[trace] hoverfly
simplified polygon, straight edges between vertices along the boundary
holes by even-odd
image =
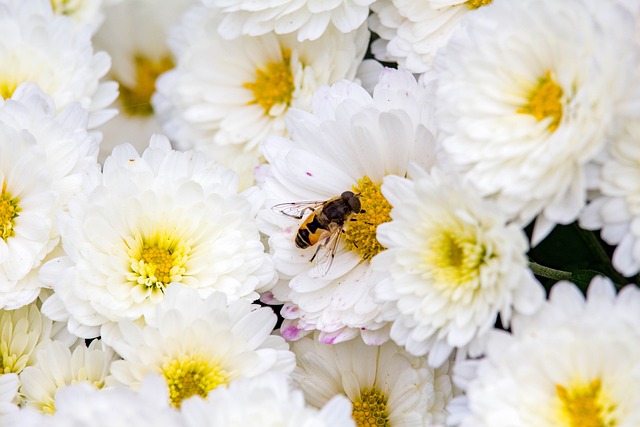
[[[361,213],[361,205],[359,196],[350,191],[345,191],[340,196],[324,201],[314,201],[283,203],[271,207],[274,211],[300,220],[309,213],[300,226],[295,237],[295,243],[298,248],[304,249],[319,244],[310,261],[316,263],[316,267],[320,276],[324,276],[329,271],[337,249],[340,235],[344,228],[346,222],[352,214]]]

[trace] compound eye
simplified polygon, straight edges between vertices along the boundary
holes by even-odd
[[[348,204],[353,212],[358,214],[361,210],[361,205],[359,197],[351,193],[351,197],[347,199],[346,199]]]

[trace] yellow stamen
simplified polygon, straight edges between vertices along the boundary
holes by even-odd
[[[6,190],[6,181],[2,185],[2,190],[0,193],[0,237],[6,242],[8,238],[12,237],[15,233],[15,218],[18,217],[21,210],[18,199],[12,197],[11,193]]]
[[[79,10],[83,1],[90,1],[88,0],[51,0],[52,10],[57,14],[66,15],[70,15],[74,13]]]
[[[367,175],[359,180],[357,185],[353,187],[353,193],[359,194],[362,212],[353,216],[353,221],[348,222],[343,236],[348,250],[357,252],[361,256],[362,260],[368,260],[372,258],[377,254],[385,249],[378,241],[376,237],[376,232],[377,226],[391,220],[390,214],[391,206],[381,193],[380,189],[381,185],[374,183]]]
[[[123,111],[130,116],[147,116],[153,114],[153,109],[151,103],[151,98],[155,91],[155,83],[158,76],[168,70],[175,66],[170,56],[163,57],[159,60],[153,60],[141,55],[136,55],[134,59],[136,70],[136,82],[135,86],[129,86],[120,81],[120,99],[123,106]]]
[[[493,0],[468,0],[466,3],[469,10],[477,9],[483,6],[490,4]]]
[[[516,111],[519,113],[533,115],[539,121],[549,117],[553,118],[548,128],[550,132],[554,132],[560,123],[563,115],[563,110],[562,99],[563,91],[562,87],[553,80],[549,71],[547,71],[545,76],[539,79],[535,88],[530,94],[528,103]]]
[[[167,285],[172,282],[180,282],[186,270],[185,266],[190,252],[190,247],[177,234],[175,229],[159,229],[148,237],[138,235],[127,242],[131,270],[126,277],[142,294],[153,299],[163,292]]]
[[[287,50],[283,50],[282,55],[284,59],[280,62],[271,62],[267,64],[265,70],[257,69],[255,82],[247,82],[242,85],[253,92],[254,99],[249,102],[249,105],[256,104],[260,105],[264,109],[266,116],[270,113],[272,106],[285,104],[283,105],[289,106],[291,102],[294,90],[294,80],[291,72],[290,61],[291,53]]]
[[[561,404],[560,417],[564,422],[563,426],[570,427],[614,427],[617,423],[613,416],[616,406],[608,401],[602,392],[602,388],[600,380],[596,379],[585,385],[576,386],[568,389],[561,385],[556,385],[556,392]]]
[[[11,98],[16,89],[21,82],[19,82],[14,79],[4,77],[0,79],[0,95],[3,99],[7,99]]]
[[[184,356],[165,361],[161,369],[167,383],[169,390],[169,394],[171,405],[179,409],[183,400],[197,394],[205,399],[210,391],[221,385],[227,385],[229,381],[229,375],[219,364],[207,357],[200,355],[193,355],[191,356]]]
[[[424,260],[429,272],[437,283],[447,286],[456,286],[476,280],[480,274],[480,270],[485,261],[486,250],[483,245],[478,242],[476,232],[474,227],[457,222],[451,222],[434,231],[426,243],[427,250]]]
[[[360,399],[353,402],[352,417],[355,420],[357,427],[368,427],[389,426],[387,407],[387,398],[383,392],[374,387],[372,388],[362,388],[360,395]]]
[[[18,354],[11,349],[10,346],[11,343],[6,343],[3,341],[0,345],[0,374],[19,373],[26,367],[29,360],[29,354]]]

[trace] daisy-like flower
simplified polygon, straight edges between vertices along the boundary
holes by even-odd
[[[115,145],[125,142],[132,143],[140,152],[144,150],[151,135],[160,132],[160,127],[153,113],[151,97],[155,91],[155,81],[160,74],[174,67],[172,55],[167,45],[168,30],[189,5],[193,4],[196,0],[166,0],[160,4],[153,0],[127,0],[104,8],[105,14],[105,21],[94,37],[94,45],[108,53],[113,60],[109,75],[119,83],[119,97],[116,104],[120,111],[119,115],[99,128],[104,136],[100,149],[100,160],[103,161],[111,152]]]
[[[437,369],[429,367],[424,358],[413,357],[391,341],[379,346],[368,346],[359,340],[331,345],[319,343],[308,336],[292,344],[292,349],[296,355],[298,366],[293,374],[294,381],[301,387],[309,404],[319,408],[337,394],[345,395],[350,399],[353,405],[352,415],[358,427],[373,425],[400,426],[431,426],[444,423],[447,414],[445,407],[454,394],[448,363]]]
[[[143,382],[138,393],[126,387],[112,387],[100,389],[96,389],[83,383],[74,385],[61,390],[56,397],[56,413],[51,419],[51,427],[63,427],[71,425],[89,425],[93,427],[148,426],[167,427],[179,427],[183,426],[178,412],[169,406],[166,397],[167,393],[160,377],[149,375]]]
[[[225,387],[219,387],[212,391],[205,400],[198,398],[192,398],[185,401],[181,408],[185,421],[186,427],[293,427],[356,427],[351,415],[351,403],[343,396],[337,395],[319,410],[306,405],[303,393],[292,388],[286,375],[266,374],[259,377],[238,380]]]
[[[54,331],[53,322],[42,314],[36,302],[16,310],[0,310],[0,365],[0,375],[14,373],[19,375],[26,367],[34,364],[36,350],[50,340]],[[71,345],[74,342],[66,342]]]
[[[54,398],[58,390],[75,383],[84,382],[96,388],[102,388],[105,384],[111,363],[116,357],[110,348],[102,348],[100,340],[95,340],[87,347],[81,344],[72,350],[64,343],[60,341],[51,341],[41,346],[36,353],[34,365],[26,367],[20,375],[21,384],[20,393],[25,404],[46,413],[55,413]]]
[[[605,161],[599,165],[599,172],[597,189],[599,194],[582,212],[580,218],[580,226],[590,230],[600,229],[603,240],[612,245],[617,245],[614,251],[612,262],[615,268],[626,276],[632,276],[640,271],[640,252],[638,248],[640,244],[640,177],[640,152],[637,147],[640,139],[640,122],[637,118],[626,123],[625,130],[620,137],[613,140],[608,146],[608,155]]]
[[[117,83],[99,81],[108,71],[110,64],[109,56],[103,52],[93,53],[90,28],[77,29],[71,21],[65,17],[53,15],[50,0],[33,0],[28,2],[20,1],[0,1],[0,62],[12,65],[0,71],[0,96],[4,99],[10,98],[21,83],[28,82],[36,83],[42,90],[53,98],[58,112],[75,100],[91,113],[88,125],[91,129],[114,116],[117,111],[106,108],[117,98]]]
[[[431,117],[428,93],[408,72],[385,70],[372,96],[357,84],[345,81],[318,90],[314,99],[314,114],[292,109],[287,117],[291,139],[271,138],[264,145],[265,156],[270,164],[264,187],[269,203],[259,215],[261,230],[268,234],[275,265],[284,280],[272,291],[276,299],[286,303],[281,313],[286,320],[280,330],[286,339],[297,339],[315,328],[323,332],[319,336],[323,342],[330,343],[348,340],[359,334],[370,344],[378,344],[388,339],[388,329],[381,315],[381,305],[374,301],[371,292],[381,275],[370,270],[370,259],[385,248],[376,240],[376,226],[390,220],[391,206],[379,190],[383,177],[390,174],[405,175],[410,160],[417,160],[427,167],[435,161],[434,139],[428,128]],[[331,244],[325,242],[331,233],[306,226],[312,216],[301,220],[284,215],[271,207],[277,204],[307,201],[324,201],[337,197],[347,190],[357,194],[361,212],[346,219],[343,233],[336,233],[336,249],[334,258]],[[302,249],[295,242],[301,226],[303,237],[311,231],[318,238],[316,243]]]
[[[60,231],[66,255],[50,261],[41,270],[41,279],[54,288],[55,292],[44,304],[43,311],[56,320],[69,320],[69,330],[83,338],[98,337],[100,326],[106,322],[137,318],[162,300],[167,284],[176,282],[196,289],[204,296],[216,291],[224,292],[231,300],[242,298],[252,301],[271,287],[275,278],[273,263],[264,250],[254,219],[253,209],[246,197],[236,193],[237,181],[234,173],[209,162],[199,153],[173,151],[167,139],[159,135],[152,138],[150,146],[141,157],[129,144],[118,146],[105,162],[103,174],[93,175],[82,192],[69,202],[70,212],[60,216]]]
[[[0,229],[4,229],[3,240],[8,250],[3,257],[6,265],[13,265],[18,258],[25,264],[18,275],[7,274],[4,280],[0,279],[0,307],[14,309],[33,301],[42,285],[38,278],[37,267],[50,255],[59,238],[54,218],[58,210],[65,209],[69,196],[81,190],[83,175],[87,169],[97,168],[98,135],[87,133],[88,113],[77,103],[70,104],[56,115],[56,109],[52,99],[33,84],[23,84],[15,92],[13,98],[0,101],[0,124],[9,126],[18,132],[25,133],[24,139],[35,139],[36,147],[29,141],[21,151],[16,145],[24,144],[12,138],[13,133],[8,134],[6,143],[9,147],[0,149],[3,164],[4,184],[0,204]],[[34,251],[31,260],[25,256],[30,247]]]
[[[223,293],[214,293],[204,300],[195,290],[173,283],[167,290],[163,304],[157,306],[155,312],[145,318],[146,324],[126,320],[106,325],[102,330],[103,340],[125,360],[112,362],[111,372],[115,381],[136,389],[147,373],[156,373],[163,376],[169,391],[169,399],[173,407],[180,407],[183,400],[195,395],[205,397],[216,387],[225,386],[241,378],[249,378],[268,372],[291,373],[295,366],[294,355],[288,349],[287,343],[279,336],[270,335],[278,319],[270,308],[262,308],[243,300],[229,302]]]
[[[171,408],[167,402],[166,390],[162,385],[162,379],[156,376],[150,375],[144,381],[140,390],[136,392],[126,387],[108,387],[97,389],[84,382],[74,384],[62,389],[56,394],[55,403],[56,410],[54,414],[43,414],[27,406],[18,412],[13,412],[3,420],[7,426],[34,427],[57,427],[80,426],[104,427],[141,426],[174,427],[184,427],[183,423],[179,413]]]
[[[609,426],[630,427],[640,425],[640,370],[637,362],[640,356],[640,291],[637,286],[629,285],[616,296],[614,288],[608,279],[598,277],[593,279],[587,294],[587,301],[575,285],[565,282],[557,284],[552,288],[549,301],[535,316],[514,316],[511,334],[496,330],[490,340],[486,359],[463,362],[455,369],[467,394],[451,405],[450,423],[466,427],[504,427]]]
[[[379,60],[396,62],[402,67],[414,73],[424,73],[430,69],[438,49],[446,45],[454,31],[458,29],[461,19],[470,11],[491,3],[493,0],[428,0],[424,1],[404,0],[378,0],[371,5],[372,13],[369,18],[369,28],[381,37],[373,42],[371,47],[373,55]]]
[[[381,192],[393,207],[391,214],[392,221],[379,226],[377,233],[378,241],[387,248],[372,260],[373,269],[389,272],[389,276],[375,286],[376,297],[388,303],[385,308],[386,319],[393,320],[390,334],[392,339],[415,355],[427,355],[431,366],[438,366],[448,358],[454,348],[460,348],[460,357],[470,351],[476,356],[482,351],[482,343],[487,331],[492,328],[499,313],[503,324],[508,325],[512,311],[531,314],[539,308],[545,297],[545,291],[528,268],[525,254],[528,249],[527,238],[517,225],[507,225],[505,216],[491,204],[480,199],[471,187],[463,185],[434,166],[429,174],[417,168],[410,168],[411,180],[395,176],[385,177]]]
[[[66,16],[73,21],[75,25],[79,28],[87,25],[93,33],[98,29],[103,20],[102,7],[103,9],[103,0],[49,0],[53,9],[54,14],[59,15]]]
[[[341,79],[353,79],[367,46],[369,35],[366,25],[346,35],[331,29],[316,41],[299,42],[292,36],[281,36],[271,33],[258,37],[244,36],[230,42],[218,36],[216,29],[220,19],[219,10],[194,7],[187,12],[169,41],[177,60],[176,68],[160,76],[157,82],[157,92],[152,99],[153,106],[170,138],[182,149],[197,148],[209,157],[238,172],[242,188],[253,184],[253,169],[263,162],[259,146],[268,135],[286,135],[284,116],[290,107],[310,109],[314,91],[323,84],[330,84]]]
[[[554,0],[496,1],[467,15],[466,22],[439,53],[435,63],[438,70],[437,111],[438,134],[444,150],[457,170],[485,196],[495,200],[501,209],[521,225],[525,225],[538,215],[532,240],[535,245],[558,223],[565,224],[574,221],[585,204],[586,192],[585,166],[600,154],[608,137],[620,131],[615,118],[621,106],[625,106],[637,85],[637,50],[633,43],[635,32],[634,19],[622,9],[609,2],[573,0],[559,2]]]
[[[32,269],[39,266],[44,257],[51,251],[57,242],[57,237],[53,231],[56,203],[50,175],[43,166],[46,161],[44,150],[36,144],[31,135],[0,123],[0,308],[16,309],[34,300],[39,292],[39,282],[32,280],[26,280]]]
[[[343,33],[348,33],[360,27],[365,21],[369,13],[369,6],[376,0],[336,0],[328,2],[318,2],[311,0],[281,0],[266,2],[258,2],[247,0],[204,0],[204,4],[208,6],[221,9],[224,16],[218,30],[221,36],[228,39],[233,39],[243,35],[258,36],[273,32],[277,34],[285,34],[294,33],[299,41],[315,40],[323,36],[326,32],[336,29]]]

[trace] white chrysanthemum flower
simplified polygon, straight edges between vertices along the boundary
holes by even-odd
[[[428,366],[425,358],[414,357],[392,342],[388,342],[379,346],[368,346],[359,340],[331,345],[319,343],[308,336],[292,344],[292,349],[296,355],[298,366],[293,374],[294,381],[301,387],[309,404],[316,407],[321,407],[335,395],[340,394],[347,396],[353,404],[352,415],[358,426],[377,425],[402,426],[431,426],[444,423],[447,414],[445,407],[453,396],[454,390],[450,375],[448,362],[436,370]]]
[[[586,192],[585,166],[600,154],[608,137],[620,131],[614,119],[617,111],[626,105],[628,95],[637,84],[638,56],[633,41],[635,30],[633,17],[609,3],[592,0],[525,0],[521,1],[495,0],[492,4],[468,14],[463,25],[436,58],[436,67],[439,71],[436,107],[439,139],[451,162],[480,193],[495,200],[501,209],[524,226],[538,214],[532,240],[535,245],[558,223],[565,224],[574,221],[585,204]]]
[[[29,303],[37,297],[40,287],[38,280],[31,280],[28,276],[32,269],[38,267],[44,258],[56,245],[58,237],[54,230],[54,218],[57,206],[51,178],[46,167],[46,157],[43,149],[37,145],[32,136],[27,132],[21,132],[0,123],[0,308],[15,309]]]
[[[424,73],[430,69],[438,49],[446,45],[453,33],[458,29],[461,19],[470,11],[490,3],[493,0],[428,0],[424,1],[406,0],[379,0],[370,5],[373,13],[369,18],[369,28],[380,36],[371,46],[372,52],[376,58],[382,61],[393,61],[414,73]]]
[[[0,210],[0,222],[4,223],[6,233],[11,234],[11,219],[12,199],[18,204],[12,209],[17,209],[13,222],[16,227],[21,224],[21,215],[25,219],[32,218],[26,223],[22,223],[22,231],[16,231],[12,237],[4,236],[10,252],[26,261],[23,245],[16,247],[12,241],[27,238],[34,243],[33,239],[40,235],[40,246],[31,266],[22,270],[22,279],[0,279],[0,307],[14,309],[33,301],[42,285],[38,278],[37,266],[48,258],[59,237],[55,221],[56,212],[66,208],[67,201],[71,195],[81,190],[84,173],[89,169],[99,167],[96,161],[98,146],[98,135],[87,133],[88,113],[77,103],[71,104],[57,114],[53,100],[35,85],[29,83],[20,85],[11,99],[0,100],[0,124],[6,125],[22,133],[28,132],[27,140],[33,136],[38,147],[21,152],[13,146],[22,144],[10,136],[6,144],[10,145],[14,155],[6,152],[6,148],[0,150],[9,169],[4,169],[6,187],[4,188]],[[33,182],[22,191],[23,197],[12,193],[12,188],[19,188],[23,179]],[[25,154],[30,150],[34,152],[41,151],[35,156]],[[34,217],[34,208],[39,211],[39,218]],[[29,197],[26,201],[20,201],[24,197]],[[28,146],[34,145],[29,141]],[[12,262],[5,258],[5,262]]]
[[[103,0],[49,0],[53,9],[54,14],[59,15],[66,16],[74,22],[76,26],[80,28],[86,26],[88,26],[93,33],[98,29],[103,19],[102,9],[103,5]]]
[[[13,412],[3,420],[6,426],[35,427],[67,427],[71,426],[116,427],[129,426],[184,427],[183,423],[179,413],[168,405],[166,388],[162,384],[162,379],[156,376],[151,375],[144,380],[141,390],[136,392],[126,387],[108,387],[97,389],[88,384],[83,382],[71,385],[62,389],[56,394],[55,403],[56,412],[52,415],[43,414],[28,407],[23,408],[18,412]]]
[[[55,333],[53,322],[41,313],[36,302],[16,310],[0,310],[0,375],[12,373],[19,374],[27,367],[35,364],[35,353],[38,348],[48,342]],[[66,341],[70,346],[73,342]]]
[[[90,112],[88,127],[92,128],[103,123],[115,115],[116,110],[106,109],[117,98],[117,84],[113,82],[99,82],[109,69],[111,59],[104,52],[93,53],[90,28],[77,29],[69,19],[53,14],[50,0],[32,0],[28,1],[0,1],[0,62],[12,65],[0,72],[0,97],[6,99],[11,97],[18,86],[25,81],[36,83],[42,90],[53,98],[58,112],[75,100]]]
[[[195,148],[203,151],[206,155],[239,173],[241,186],[245,187],[253,183],[253,169],[263,162],[259,146],[268,135],[286,135],[284,116],[290,107],[310,110],[314,91],[321,85],[333,83],[341,79],[353,79],[366,50],[369,34],[366,25],[347,35],[331,30],[317,40],[300,43],[291,36],[279,36],[272,33],[257,37],[244,36],[232,41],[223,40],[216,31],[220,16],[218,11],[195,6],[187,12],[169,42],[177,59],[177,67],[159,77],[157,84],[157,92],[152,99],[153,106],[170,138],[182,149]]]
[[[34,365],[25,368],[20,375],[21,386],[20,391],[24,404],[46,413],[55,413],[54,397],[57,391],[72,384],[83,382],[97,388],[102,388],[109,373],[111,363],[116,357],[110,348],[102,348],[100,340],[94,340],[88,347],[81,345],[77,346],[72,350],[64,343],[60,341],[53,341],[41,346],[36,353]]]
[[[505,216],[491,204],[480,199],[471,187],[466,186],[434,167],[429,174],[417,168],[410,168],[411,180],[395,176],[385,177],[381,192],[393,207],[391,214],[392,221],[379,226],[377,232],[378,241],[387,248],[373,259],[372,265],[375,270],[389,273],[388,277],[377,284],[375,290],[376,297],[388,303],[385,310],[386,318],[393,321],[390,337],[414,355],[428,355],[429,364],[439,366],[455,348],[461,349],[458,356],[463,356],[469,351],[476,357],[484,349],[482,344],[487,332],[492,328],[499,313],[503,325],[508,325],[512,311],[531,315],[539,308],[545,297],[545,291],[528,268],[525,254],[528,249],[527,238],[520,228],[513,224],[507,225]]]
[[[223,293],[214,293],[204,300],[195,290],[176,284],[167,287],[164,303],[157,306],[155,312],[145,317],[146,324],[125,320],[105,325],[102,329],[102,338],[125,360],[112,362],[111,372],[115,381],[136,388],[145,376],[151,372],[161,374],[167,383],[171,405],[179,407],[184,399],[194,395],[206,397],[209,392],[219,386],[225,386],[239,378],[249,378],[268,372],[291,373],[295,366],[295,358],[282,338],[271,334],[278,318],[270,308],[261,308],[244,300],[229,302]]]
[[[281,0],[265,2],[259,2],[248,0],[204,0],[204,4],[211,7],[218,8],[223,12],[224,17],[218,29],[220,36],[229,39],[234,39],[244,35],[258,36],[273,32],[277,34],[284,34],[295,33],[298,41],[316,40],[328,32],[336,30],[342,33],[348,33],[360,27],[365,21],[369,13],[369,6],[376,0],[336,0],[319,2],[312,0]]]
[[[640,121],[636,119],[627,121],[623,134],[608,144],[608,155],[605,161],[600,165],[597,188],[599,195],[585,208],[580,217],[580,226],[587,229],[601,229],[601,236],[603,240],[612,245],[617,245],[614,251],[612,261],[615,268],[627,277],[632,276],[640,271],[640,152],[638,144],[640,140]]]
[[[39,146],[44,150],[46,157],[45,167],[49,172],[59,209],[66,209],[66,203],[71,196],[81,191],[83,184],[83,178],[88,169],[98,169],[97,158],[100,134],[87,132],[88,120],[88,112],[75,102],[56,112],[54,100],[37,86],[31,83],[24,83],[16,90],[12,98],[0,102],[0,122],[19,130],[26,130],[32,135]]]
[[[285,321],[280,331],[286,339],[296,339],[314,329],[321,330],[320,339],[327,343],[344,341],[360,334],[368,344],[379,344],[389,338],[386,323],[381,317],[381,306],[371,295],[372,288],[381,276],[370,269],[370,259],[384,249],[376,240],[375,227],[389,220],[390,204],[379,191],[383,177],[392,174],[403,176],[411,159],[428,166],[435,161],[434,139],[428,127],[431,119],[428,91],[417,84],[411,73],[387,69],[371,96],[361,86],[345,81],[318,90],[314,99],[314,114],[292,109],[287,117],[289,131],[293,139],[273,138],[264,143],[265,156],[270,164],[264,188],[270,203],[259,215],[262,231],[269,235],[269,245],[281,277],[290,281],[282,281],[273,291],[275,298],[286,303],[282,311]],[[308,222],[310,212],[301,212],[307,219],[301,220],[286,216],[271,207],[276,204],[306,201],[325,201],[339,196],[346,191],[357,193],[363,212],[346,219],[344,233],[337,233],[335,260],[331,255],[331,245],[323,243],[331,233],[313,229],[318,241],[303,250],[294,243],[301,224]]]
[[[81,193],[69,202],[70,212],[60,216],[60,231],[66,255],[48,262],[41,270],[41,279],[54,288],[55,292],[45,303],[43,311],[55,320],[69,320],[69,331],[84,338],[98,337],[100,325],[110,321],[136,319],[163,299],[164,290],[169,283],[176,282],[196,289],[204,296],[216,291],[224,292],[231,301],[240,298],[254,300],[273,285],[275,273],[271,259],[265,252],[254,219],[253,208],[245,196],[236,193],[237,183],[235,173],[208,162],[200,153],[172,151],[167,139],[159,135],[152,138],[150,146],[141,157],[129,144],[118,146],[105,162],[103,174],[94,176]]]
[[[79,384],[68,387],[60,391],[56,396],[56,412],[51,419],[51,427],[66,427],[72,425],[82,426],[101,427],[142,426],[167,427],[183,427],[180,414],[168,405],[166,388],[162,384],[162,380],[156,376],[150,375],[143,382],[138,393],[126,387],[112,387],[97,389],[86,384]]]
[[[451,406],[450,424],[468,427],[510,427],[603,426],[630,427],[640,425],[640,370],[637,362],[640,358],[640,291],[637,286],[629,285],[616,296],[612,282],[598,276],[592,282],[587,293],[587,301],[575,285],[565,282],[557,284],[551,290],[549,302],[534,316],[513,316],[512,335],[502,331],[495,331],[490,339],[486,359],[461,363],[455,370],[467,395]]]
[[[94,45],[108,53],[112,59],[112,65],[109,75],[119,83],[119,97],[116,104],[120,110],[119,114],[100,128],[104,136],[100,149],[100,161],[104,160],[116,145],[125,142],[133,144],[140,153],[145,149],[151,135],[160,132],[160,126],[152,110],[151,97],[155,91],[155,81],[160,74],[174,67],[172,55],[166,43],[169,29],[189,5],[193,4],[196,0],[164,0],[161,5],[155,0],[127,0],[105,8],[105,21],[94,38]]]
[[[181,408],[181,412],[185,420],[186,427],[351,427],[356,426],[351,416],[351,404],[344,396],[336,396],[319,410],[306,405],[302,391],[292,389],[286,375],[266,374],[259,377],[238,380],[225,387],[219,387],[209,393],[206,400],[199,398],[192,398],[185,401]]]

